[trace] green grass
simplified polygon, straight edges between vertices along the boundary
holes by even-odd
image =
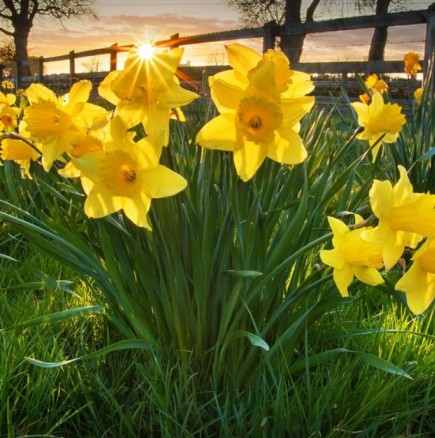
[[[266,373],[246,387],[237,389],[229,384],[223,389],[199,373],[194,373],[187,363],[175,363],[135,351],[114,352],[98,359],[53,369],[44,369],[32,366],[24,358],[29,356],[48,361],[62,360],[88,353],[118,340],[119,336],[103,313],[82,319],[75,319],[65,322],[4,331],[0,333],[0,411],[1,437],[40,435],[88,437],[151,436],[179,437],[192,436],[297,436],[430,436],[435,426],[433,415],[435,411],[435,351],[433,338],[424,336],[434,332],[434,306],[424,317],[414,318],[405,307],[388,296],[379,297],[380,291],[368,290],[357,300],[323,317],[299,347],[301,355],[337,347],[374,353],[400,366],[412,376],[413,380],[388,374],[363,363],[358,357],[348,354],[335,355],[328,363],[296,373],[288,373],[284,360],[281,372],[270,375]],[[20,279],[37,280],[36,269],[56,279],[74,278],[73,294],[48,286],[31,290],[4,290],[0,292],[0,320],[3,328],[40,315],[73,307],[95,304],[95,292],[60,266],[17,245],[13,256],[23,255],[23,262],[13,271],[9,260],[0,260],[0,280],[3,288],[19,284]],[[372,334],[354,334],[359,329],[368,329]],[[404,332],[380,333],[381,329],[393,329]]]
[[[177,313],[189,305],[191,273],[202,279],[196,260],[207,254],[219,260],[206,237],[195,258],[188,251],[197,237],[193,226],[185,258],[169,250],[158,264],[151,245],[149,261],[157,264],[146,276],[140,266],[128,272],[129,257],[112,257],[112,277],[100,285],[112,287],[114,277],[120,292],[129,287],[135,304],[141,299],[152,331],[164,345],[152,350],[123,350],[68,365],[47,369],[33,366],[26,357],[53,363],[81,357],[125,339],[130,327],[116,314],[116,301],[110,302],[98,287],[98,275],[91,279],[85,273],[99,273],[98,257],[110,253],[115,236],[130,249],[138,243],[118,227],[109,221],[100,223],[101,229],[83,219],[81,197],[66,183],[57,187],[49,175],[38,175],[37,182],[13,179],[10,163],[5,163],[0,176],[1,199],[40,215],[48,230],[58,230],[65,238],[65,247],[53,245],[45,233],[35,237],[34,246],[21,242],[22,236],[4,221],[0,226],[0,305],[0,437],[44,436],[65,437],[355,437],[430,437],[435,429],[435,391],[434,304],[417,319],[398,298],[381,291],[388,288],[351,287],[354,298],[297,326],[298,336],[293,347],[280,351],[275,337],[288,332],[290,309],[286,304],[275,313],[253,301],[241,311],[248,330],[257,325],[274,348],[275,363],[269,364],[263,350],[250,348],[246,339],[237,340],[219,363],[219,374],[202,369],[203,355],[193,348],[178,351],[175,318],[159,327],[158,307],[147,308],[143,302],[152,279],[160,293],[159,273],[168,271],[167,280],[175,283],[170,291],[179,290],[178,279],[186,276],[186,295],[176,303],[169,294],[163,300],[163,309]],[[396,149],[386,147],[382,158],[375,163],[361,161],[349,171],[366,149],[366,145],[348,141],[356,127],[355,121],[338,112],[330,117],[314,112],[303,120],[302,131],[311,155],[302,172],[297,166],[289,173],[283,189],[275,195],[273,181],[258,186],[271,197],[264,216],[234,203],[241,218],[247,217],[256,231],[263,222],[275,233],[283,222],[268,222],[268,217],[280,210],[278,201],[288,201],[284,210],[298,211],[301,196],[298,191],[306,174],[312,192],[304,199],[312,214],[297,230],[299,240],[324,237],[326,216],[348,211],[368,214],[367,194],[372,178],[394,177],[396,164],[411,164],[433,146],[434,110],[419,108],[414,128],[404,133]],[[263,261],[259,250],[247,247],[237,267],[244,273],[264,264],[271,264],[271,281],[257,289],[260,303],[274,303],[274,286],[281,277],[311,299],[339,296],[331,281],[316,270],[320,245],[298,259],[289,272],[275,272],[272,267],[299,250],[296,239],[276,239],[275,245],[280,251],[274,260]],[[205,353],[221,357],[206,329],[219,297],[206,295],[204,325],[195,325],[196,307],[185,317],[186,328],[192,326],[193,345],[204,346]],[[108,310],[51,323],[35,324],[27,322],[39,316],[101,304]],[[191,217],[206,224],[226,219],[219,231],[225,244],[232,243],[225,230],[233,214],[221,213],[221,198],[216,200],[216,215],[205,221],[205,203],[198,202],[200,214]],[[414,166],[413,178],[422,191],[434,190],[428,155]],[[376,355],[410,374],[409,378],[371,366],[368,362]],[[208,185],[199,184],[188,189],[201,200],[218,187],[212,179]],[[169,201],[156,204],[155,211],[172,220],[177,212]],[[243,277],[234,283],[225,276],[222,291],[247,281]],[[296,319],[311,302],[306,300],[292,311]],[[156,228],[153,237],[166,245],[166,233]],[[201,122],[195,120],[185,137],[192,138]],[[327,359],[312,367],[313,358],[326,352]],[[137,254],[149,251],[144,238]],[[276,333],[268,326],[270,319],[280,326]],[[298,222],[290,212],[287,219],[294,228]],[[193,165],[187,160],[178,164],[189,170]],[[204,115],[204,107],[198,104],[198,119]],[[94,237],[96,251],[85,243]],[[235,375],[241,369],[247,377],[239,380]],[[172,236],[181,234],[175,221]],[[99,231],[106,241],[98,248]],[[183,135],[174,130],[174,144]],[[275,165],[269,163],[262,172],[266,174]],[[219,332],[221,320],[211,327]],[[216,229],[205,227],[204,236]],[[389,280],[396,275],[394,270],[386,275]],[[41,246],[52,256],[42,255]],[[183,325],[177,335],[185,335]],[[239,228],[241,235],[250,228]],[[23,224],[31,217],[24,215]],[[17,213],[12,208],[5,213]]]

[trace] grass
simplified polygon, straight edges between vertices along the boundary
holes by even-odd
[[[0,232],[0,323],[0,437],[46,436],[55,437],[340,437],[430,437],[435,429],[435,390],[434,305],[421,317],[414,317],[402,302],[379,288],[353,287],[351,293],[354,298],[299,326],[302,334],[291,351],[279,349],[279,342],[274,343],[274,366],[257,367],[262,371],[240,382],[231,374],[243,369],[248,375],[260,354],[257,350],[237,348],[225,357],[234,362],[222,361],[222,374],[203,372],[198,352],[166,349],[117,351],[65,366],[46,369],[30,365],[27,357],[49,362],[57,362],[89,354],[126,338],[109,310],[49,323],[31,324],[33,318],[66,310],[108,303],[94,280],[73,270],[74,264],[91,269],[78,255],[68,268],[56,260],[58,247],[49,245],[45,235],[34,241],[51,250],[51,258],[20,241],[22,237],[2,221]],[[337,109],[331,119],[314,112],[304,119],[301,127],[312,155],[305,166],[313,198],[304,199],[314,213],[304,225],[310,225],[315,237],[324,230],[325,216],[345,211],[367,212],[365,206],[370,179],[395,171],[394,164],[411,164],[416,157],[408,156],[413,138],[420,149],[433,144],[433,130],[427,129],[434,113],[422,114],[416,137],[407,132],[403,136],[397,157],[393,148],[386,148],[385,157],[377,163],[365,162],[348,174],[347,169],[366,149],[356,142],[344,146],[357,125]],[[0,180],[1,194],[10,193],[13,202],[25,210],[40,209],[42,217],[55,229],[63,229],[68,239],[87,240],[81,210],[64,202],[65,185],[56,193],[48,176],[40,192],[29,180],[15,184],[6,178]],[[278,274],[257,293],[264,300],[276,290],[269,285],[282,276],[306,293],[331,292],[338,296],[333,284],[318,283],[314,267],[319,258],[314,249],[288,272]],[[138,268],[130,278],[122,268],[128,259],[113,258],[112,269],[117,272],[121,292],[128,286],[134,291],[136,275],[146,285],[163,271],[175,272],[170,281],[182,278],[182,268],[175,264],[187,258],[195,275],[200,275],[194,258],[174,256],[168,250],[168,257],[147,276]],[[246,317],[266,325],[272,311],[252,304]],[[371,354],[401,368],[411,379],[391,372],[391,365],[373,366]],[[215,354],[206,331],[192,330],[194,340],[202,340],[208,354]],[[302,179],[295,169],[285,183],[294,191]],[[285,308],[277,313],[285,335],[289,322]],[[315,366],[307,366],[321,352],[328,352],[328,359]],[[175,325],[170,321],[164,332],[165,339],[174,339]],[[422,181],[422,191],[433,189],[430,171]],[[270,214],[276,198],[291,199],[287,190],[271,199]],[[105,249],[110,250],[115,234],[106,233]],[[415,167],[415,178],[420,178],[427,159]],[[166,309],[180,310],[180,303],[173,303],[169,294]],[[290,251],[284,238],[275,245],[284,253]],[[192,325],[197,315],[193,311],[186,316],[186,327]],[[154,208],[170,211],[175,216],[169,201]],[[244,270],[258,265],[245,263],[245,255],[239,264]],[[204,258],[204,248],[214,252],[216,248],[204,244],[198,254]],[[263,328],[269,342],[274,342],[274,332]],[[149,318],[157,321],[155,307],[150,306]],[[295,200],[285,209],[299,205],[299,195],[295,190]],[[260,267],[256,251],[246,252]],[[261,190],[273,192],[274,184],[264,184]],[[197,192],[213,192],[198,183]],[[141,288],[133,300],[145,299]],[[213,307],[213,297],[206,296],[206,305]],[[253,214],[253,227],[262,221]],[[198,127],[190,125],[189,139]],[[56,197],[51,205],[47,202],[54,193]],[[281,261],[281,255],[274,260],[271,266]],[[67,251],[58,258],[69,259]],[[200,105],[198,117],[205,115]],[[174,224],[173,236],[180,232]],[[175,141],[182,135],[174,131]],[[176,355],[182,356],[183,360],[173,360]],[[138,252],[143,255],[145,243]],[[295,370],[294,363],[303,364]]]
[[[358,357],[350,354],[336,355],[326,364],[295,374],[286,372],[285,362],[281,373],[270,376],[266,374],[248,387],[218,389],[214,382],[205,380],[186,364],[176,364],[151,356],[145,359],[138,351],[115,352],[98,359],[53,369],[43,369],[30,365],[24,358],[28,356],[51,361],[80,356],[117,340],[119,336],[103,313],[62,323],[7,330],[0,333],[0,411],[1,437],[16,437],[28,435],[93,437],[146,436],[185,437],[190,436],[351,436],[430,436],[435,426],[433,415],[435,408],[435,353],[433,337],[427,336],[434,332],[434,307],[422,318],[413,318],[404,306],[386,295],[379,298],[379,291],[366,290],[357,300],[325,316],[317,323],[315,336],[310,335],[299,348],[301,354],[339,346],[354,350],[374,353],[402,367],[412,376],[413,380],[388,374],[363,363]],[[3,289],[18,284],[20,279],[36,280],[35,271],[43,272],[55,279],[74,278],[73,294],[47,286],[33,290],[3,290],[0,294],[0,319],[4,328],[43,314],[78,306],[95,304],[95,293],[62,267],[45,258],[25,250],[17,244],[12,254],[16,257],[20,254],[25,262],[13,271],[9,260],[1,259],[0,278]],[[371,334],[356,334],[358,329],[367,329]],[[382,333],[382,329],[396,329],[397,333]]]

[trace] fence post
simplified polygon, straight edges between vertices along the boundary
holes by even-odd
[[[16,79],[15,86],[16,90],[20,89],[21,87],[21,62],[16,60],[15,65],[16,70],[15,75],[15,81]]]
[[[43,56],[40,56],[38,59],[38,82],[43,83],[44,77]]]
[[[432,3],[429,7],[426,13],[426,28],[425,51],[424,58],[423,79],[424,83],[428,77],[431,81],[430,88],[432,92],[430,93],[431,97],[435,88],[435,58],[434,54],[435,46],[435,3]]]
[[[264,30],[263,43],[263,53],[267,52],[267,50],[276,48],[275,47],[276,37],[277,32],[276,31],[276,22],[277,21],[273,20],[264,25],[263,30]]]
[[[177,33],[170,36],[170,38],[171,42],[173,39],[174,43],[171,43],[170,48],[175,48],[179,47],[178,41],[180,37],[179,38],[179,33]]]
[[[111,45],[110,50],[110,71],[114,71],[117,70],[117,57],[118,49],[117,51],[118,45],[119,44],[115,43]]]
[[[73,50],[69,52],[69,57],[70,75],[70,80],[72,86],[74,80],[75,74],[75,55],[74,50]]]

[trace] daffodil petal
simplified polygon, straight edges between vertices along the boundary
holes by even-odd
[[[211,92],[213,100],[217,108],[220,113],[231,111],[235,112],[239,105],[240,101],[244,96],[245,92],[238,87],[228,83],[221,80],[215,79],[212,83],[211,88]]]
[[[354,276],[352,271],[349,267],[345,267],[342,269],[334,269],[333,274],[333,278],[336,285],[342,297],[349,297],[348,288],[352,281]]]
[[[335,249],[331,249],[333,250],[321,250],[320,253],[320,257],[323,263],[334,268],[339,269],[343,269],[344,265],[345,265],[345,261],[341,253]]]
[[[101,97],[105,99],[109,102],[115,105],[119,103],[120,99],[113,91],[111,87],[112,82],[118,77],[121,72],[119,71],[112,71],[106,76],[100,84],[98,88],[98,92]]]
[[[408,306],[414,314],[419,314],[425,311],[434,300],[435,298],[435,274],[429,273],[422,270],[418,262],[414,262],[410,269],[409,269],[395,285],[396,290],[400,290],[405,292]]]
[[[116,197],[103,186],[101,185],[94,185],[92,189],[86,199],[84,207],[85,209],[85,213],[88,217],[95,218],[99,218],[104,217],[118,211],[122,208],[122,197]]]
[[[236,132],[234,124],[234,121],[228,119],[221,115],[216,117],[204,125],[198,133],[196,139],[196,143],[205,148],[221,150],[226,151],[230,151],[234,150],[234,145],[236,141]]]
[[[290,129],[286,130],[279,130],[275,137],[275,141],[269,145],[267,156],[275,161],[285,164],[297,164],[303,162],[307,156],[307,152],[304,146],[301,138],[297,133]]]
[[[126,215],[132,222],[138,226],[151,230],[151,226],[148,220],[147,215],[151,205],[151,199],[144,192],[140,192],[133,198],[122,198],[122,208]]]
[[[149,198],[160,198],[174,195],[180,192],[187,186],[187,181],[180,175],[166,167],[161,165],[159,165],[154,168],[143,172],[140,178]]]
[[[191,102],[199,97],[198,94],[180,87],[176,81],[173,80],[168,82],[169,87],[164,91],[159,92],[159,105],[167,109],[169,115],[169,109],[174,108],[185,105]]]
[[[225,46],[227,53],[228,57],[228,61],[231,67],[236,71],[242,75],[247,76],[248,72],[257,65],[257,64],[261,59],[260,55],[254,50],[246,46],[237,43],[233,43]]]
[[[381,181],[375,180],[369,192],[370,201],[373,212],[378,218],[382,216],[384,211],[388,211],[391,207],[392,203],[392,198],[393,190],[391,182],[387,180]]]
[[[364,283],[372,286],[376,286],[384,282],[384,280],[382,276],[378,270],[374,268],[367,267],[361,266],[353,266],[353,272],[356,278],[360,281]]]
[[[71,108],[78,103],[83,103],[88,101],[92,87],[92,83],[88,80],[82,80],[74,84],[67,95],[61,97],[60,99],[67,99],[66,107]]]
[[[267,155],[267,148],[260,144],[261,145],[248,141],[244,141],[241,146],[234,150],[234,161],[237,172],[241,179],[245,182],[252,178],[259,168],[263,162]]]
[[[53,103],[57,103],[57,97],[54,91],[39,83],[33,83],[26,89],[25,94],[30,104],[36,103],[40,99],[47,100]]]
[[[144,117],[144,108],[143,103],[139,100],[127,101],[129,100],[121,100],[117,107],[117,113],[120,117],[125,125],[127,129],[129,129],[137,125],[141,122]]]

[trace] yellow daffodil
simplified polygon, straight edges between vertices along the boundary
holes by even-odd
[[[8,80],[3,80],[1,83],[1,87],[5,89],[14,89],[15,87],[14,83]]]
[[[417,72],[422,70],[422,66],[420,64],[419,56],[417,53],[413,52],[408,52],[404,57],[404,70],[409,77],[416,77],[417,73]]]
[[[421,102],[423,92],[423,88],[421,86],[414,91],[414,98],[417,103],[420,104]]]
[[[413,313],[419,314],[425,311],[435,299],[435,237],[425,241],[421,247],[416,251],[412,258],[413,263],[410,268],[396,284],[395,288],[406,293],[407,303]]]
[[[297,164],[305,160],[307,152],[298,133],[300,120],[314,105],[314,97],[304,95],[314,88],[308,76],[291,70],[287,59],[282,52],[269,51],[262,57],[253,50],[238,44],[226,46],[232,70],[221,72],[210,78],[211,95],[220,115],[208,122],[197,135],[196,142],[204,148],[232,151],[235,165],[238,174],[244,182],[252,178],[266,157],[283,164]]]
[[[83,187],[88,194],[85,204],[85,212],[89,217],[98,218],[109,215],[122,209],[128,218],[139,227],[151,228],[147,215],[153,198],[160,198],[175,195],[186,187],[187,183],[184,178],[166,167],[159,164],[160,153],[164,143],[163,132],[154,134],[137,142],[133,141],[132,136],[128,133],[119,117],[115,117],[110,123],[111,141],[104,144],[104,150],[100,151],[90,152],[75,160],[75,165],[84,176],[87,187]]]
[[[361,234],[368,229],[367,227],[351,230],[348,226],[338,219],[331,217],[327,217],[333,234],[332,243],[335,249],[329,250],[320,250],[320,257],[322,262],[329,266],[333,267],[333,277],[339,291],[343,297],[349,296],[348,291],[348,287],[355,277],[362,282],[371,285],[375,286],[382,283],[383,279],[378,270],[383,267],[382,258],[381,245],[376,243],[371,243],[366,241],[361,238]],[[360,223],[363,219],[356,214],[356,223]]]
[[[165,135],[165,146],[169,140],[169,120],[172,109],[188,104],[199,96],[196,93],[186,90],[181,87],[175,74],[183,53],[182,47],[171,50],[155,50],[152,57],[141,57],[141,51],[135,50],[129,54],[122,71],[111,72],[100,85],[99,92],[102,97],[117,106],[116,113],[120,116],[127,128],[131,128],[142,122],[146,133],[149,134],[163,130]]]
[[[103,141],[101,137],[104,136],[105,130],[102,129],[97,131],[93,134],[83,134],[82,136],[78,136],[71,144],[71,149],[69,153],[70,161],[66,164],[64,168],[59,169],[58,173],[63,176],[68,178],[81,177],[83,176],[79,169],[76,168],[75,164],[75,160],[82,157],[88,153],[99,151],[103,150]]]
[[[408,178],[406,170],[403,166],[398,166],[400,177],[394,188],[389,180],[380,181],[375,180],[369,192],[371,207],[374,213],[379,220],[378,226],[372,230],[364,233],[363,238],[369,241],[381,244],[384,264],[388,271],[398,260],[401,256],[405,247],[415,248],[422,239],[435,233],[435,195],[419,193],[414,193],[413,188]]]
[[[370,101],[371,97],[370,94],[366,93],[359,95],[359,98],[362,103],[368,105]]]
[[[38,145],[33,147],[21,139],[7,138],[1,141],[0,148],[0,157],[4,160],[10,160],[19,164],[21,170],[22,176],[32,179],[30,172],[30,165],[32,161],[36,161],[41,155],[38,151]],[[21,122],[19,126],[19,136],[28,141],[31,142],[30,135],[26,130],[26,126],[24,122]]]
[[[368,140],[370,146],[374,146],[372,150],[372,159],[374,162],[383,143],[392,143],[396,141],[401,130],[406,121],[404,115],[401,111],[401,107],[397,104],[385,103],[382,96],[378,91],[373,91],[372,100],[369,105],[361,102],[355,102],[351,104],[358,117],[358,124],[365,129],[356,138],[363,140]]]
[[[378,74],[370,74],[366,79],[365,84],[368,89],[377,91],[382,94],[388,90],[388,86],[385,81],[379,79],[377,75]]]
[[[27,124],[27,128],[31,135],[43,145],[42,150],[43,154],[42,163],[45,170],[49,170],[53,162],[64,154],[70,152],[74,140],[84,132],[88,130],[97,129],[107,123],[108,112],[100,107],[87,102],[92,86],[90,81],[84,80],[74,84],[68,94],[57,98],[53,91],[40,84],[32,84],[26,91],[26,95],[29,101],[30,105],[24,109],[24,119]]]
[[[20,113],[20,109],[16,105],[16,95],[9,93],[6,95],[0,92],[0,131],[7,132],[7,133],[15,131],[18,125],[18,114]]]

